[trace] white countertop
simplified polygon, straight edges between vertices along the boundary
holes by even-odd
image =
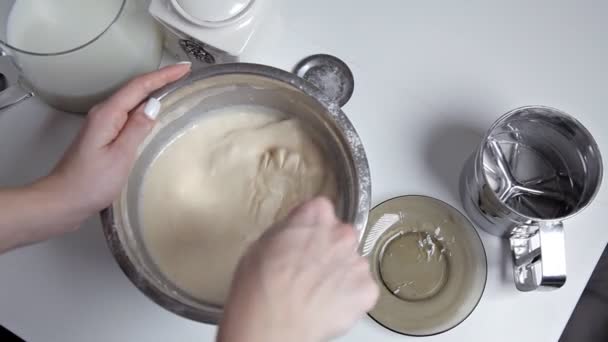
[[[344,109],[362,137],[371,166],[374,204],[400,194],[426,194],[461,208],[456,185],[462,164],[495,118],[509,110],[529,103],[557,107],[576,116],[592,132],[608,160],[608,20],[608,1],[503,1],[499,4],[478,0],[465,2],[384,0],[361,2],[346,0],[275,1],[281,12],[279,26],[259,40],[244,60],[259,62],[287,69],[309,54],[324,52],[343,58],[352,68],[356,80],[354,96]],[[121,272],[106,247],[98,218],[92,218],[76,233],[0,256],[0,323],[29,341],[213,341],[215,328],[178,317],[153,303],[137,290]],[[489,263],[487,288],[478,307],[467,320],[450,332],[422,339],[426,341],[557,341],[608,239],[604,213],[608,208],[608,181],[605,181],[594,203],[582,213],[566,223],[568,279],[565,287],[553,292],[520,293],[514,288],[507,249],[500,239],[480,231]],[[83,118],[54,111],[34,99],[0,114],[0,186],[22,184],[45,174],[56,162],[81,125]],[[404,341],[416,339],[387,331],[366,317],[342,341]]]

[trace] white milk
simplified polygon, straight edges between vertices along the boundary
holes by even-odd
[[[36,56],[15,52],[16,61],[22,70],[24,77],[38,95],[51,105],[60,109],[72,112],[84,112],[108,96],[127,80],[136,75],[157,69],[162,55],[162,38],[154,19],[150,17],[145,7],[136,0],[127,0],[127,5],[117,22],[113,24],[107,32],[91,45],[71,53],[57,56]],[[17,0],[10,14],[7,27],[8,42],[14,46],[27,51],[38,52],[56,52],[74,48],[89,41],[105,29],[117,13],[121,0]]]

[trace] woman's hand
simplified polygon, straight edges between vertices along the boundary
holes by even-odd
[[[339,222],[334,213],[334,208],[328,200],[320,198],[311,201],[296,209],[285,222],[272,228],[253,245],[241,260],[234,277],[230,295],[220,327],[218,341],[223,342],[247,341],[252,342],[317,342],[326,341],[344,333],[354,325],[356,321],[375,305],[379,291],[371,275],[367,260],[357,254],[357,238],[353,227]]]
[[[0,190],[0,253],[19,246],[39,241],[73,230],[87,218],[110,204],[119,194],[127,178],[136,156],[137,148],[154,126],[154,120],[160,107],[158,101],[154,99],[142,104],[152,92],[184,76],[190,69],[190,64],[178,64],[135,78],[104,102],[97,105],[90,111],[80,133],[50,175],[30,185],[18,188]]]
[[[138,147],[152,129],[159,107],[142,103],[154,91],[184,76],[190,69],[190,64],[178,64],[135,78],[108,99],[92,108],[80,133],[60,162],[48,177],[72,202],[82,210],[83,217],[89,216],[106,207],[117,198],[126,181],[135,159]]]

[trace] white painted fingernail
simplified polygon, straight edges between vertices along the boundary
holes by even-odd
[[[146,104],[144,108],[144,114],[149,118],[152,120],[155,120],[159,113],[161,108],[161,104],[159,100],[155,98],[151,97]]]
[[[190,65],[193,63],[189,61],[182,61],[175,64],[180,65]]]

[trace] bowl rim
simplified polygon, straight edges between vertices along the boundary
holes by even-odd
[[[588,141],[587,147],[596,153],[596,162],[598,169],[598,173],[594,180],[597,184],[593,192],[589,197],[586,203],[572,212],[560,217],[546,219],[525,214],[505,202],[501,201],[493,190],[488,193],[499,203],[513,212],[513,217],[522,222],[530,221],[537,222],[544,222],[565,221],[579,214],[587,208],[594,200],[600,191],[603,179],[603,162],[601,153],[597,142],[589,130],[574,116],[564,111],[550,106],[540,105],[527,105],[518,107],[507,112],[494,121],[490,127],[485,133],[479,146],[474,153],[475,177],[482,179],[488,185],[489,179],[485,173],[477,170],[483,170],[483,154],[486,150],[486,142],[490,141],[492,134],[502,125],[508,120],[518,115],[525,114],[529,111],[542,111],[542,114],[548,117],[558,117],[573,125],[585,135]]]
[[[343,136],[346,148],[352,158],[355,183],[357,189],[355,214],[352,224],[357,231],[359,242],[364,233],[371,204],[371,179],[368,161],[363,145],[354,127],[346,115],[337,104],[333,102],[315,86],[292,73],[273,67],[259,64],[243,63],[231,63],[206,67],[192,72],[179,80],[158,90],[150,95],[159,101],[176,91],[202,80],[217,76],[238,75],[237,74],[264,77],[286,84],[307,95],[327,110],[331,119],[339,129]],[[171,297],[164,293],[144,276],[138,272],[122,243],[118,232],[120,228],[114,213],[114,206],[120,199],[116,199],[111,205],[100,212],[104,236],[111,253],[125,275],[147,297],[165,309],[185,318],[208,324],[218,324],[224,308],[210,306],[204,310],[200,310]]]

